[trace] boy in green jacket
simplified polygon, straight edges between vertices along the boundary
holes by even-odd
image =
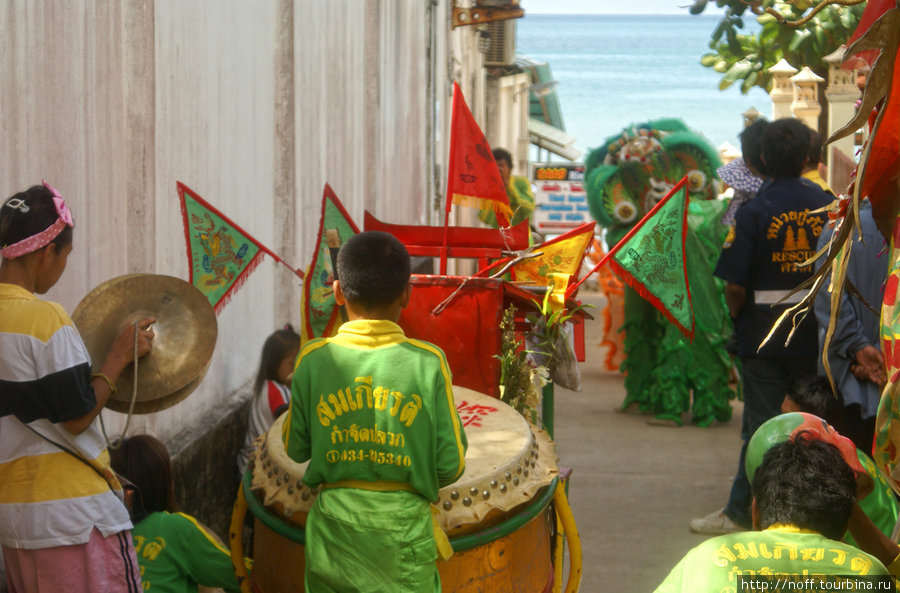
[[[396,322],[410,298],[410,257],[404,246],[390,234],[374,231],[352,236],[338,253],[334,293],[337,304],[345,306],[348,318],[335,337],[311,340],[301,348],[293,377],[291,404],[283,435],[287,455],[299,462],[310,460],[303,482],[322,489],[306,523],[306,590],[312,593],[336,591],[440,592],[440,582],[435,563],[436,551],[430,502],[436,500],[440,488],[457,480],[464,472],[467,441],[454,403],[450,370],[443,351],[430,343],[406,338]]]

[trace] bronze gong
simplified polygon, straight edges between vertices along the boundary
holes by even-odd
[[[201,382],[209,366],[217,337],[217,319],[213,308],[205,296],[190,283],[175,277],[149,274],[131,274],[113,278],[93,289],[76,307],[72,318],[89,352],[94,372],[99,369],[111,345],[122,329],[145,317],[156,317],[152,328],[155,333],[152,352],[139,359],[137,394],[133,412],[143,414],[164,410],[186,398]],[[107,404],[108,409],[125,413],[129,410],[134,384],[134,365],[128,365],[116,381],[117,390]]]

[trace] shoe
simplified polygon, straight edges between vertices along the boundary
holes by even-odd
[[[701,534],[714,535],[721,535],[744,530],[740,526],[733,522],[724,512],[724,507],[701,518],[695,519],[690,522],[690,531]]]
[[[621,406],[614,409],[614,412],[624,414],[640,414],[641,412],[638,402],[631,402],[626,405]]]

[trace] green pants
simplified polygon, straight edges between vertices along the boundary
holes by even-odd
[[[408,492],[380,492],[346,488],[335,488],[322,491],[309,514],[306,526],[306,589],[308,593],[353,592],[440,593],[440,582],[435,563],[436,551],[429,503],[419,495]]]

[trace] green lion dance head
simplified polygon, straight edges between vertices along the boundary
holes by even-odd
[[[721,164],[717,152],[703,136],[689,129],[680,119],[660,119],[626,128],[618,135],[608,138],[604,145],[591,151],[587,159],[585,170],[587,197],[592,215],[599,224],[607,229],[607,244],[613,245],[687,174],[691,198],[714,199],[718,194],[716,170]]]

